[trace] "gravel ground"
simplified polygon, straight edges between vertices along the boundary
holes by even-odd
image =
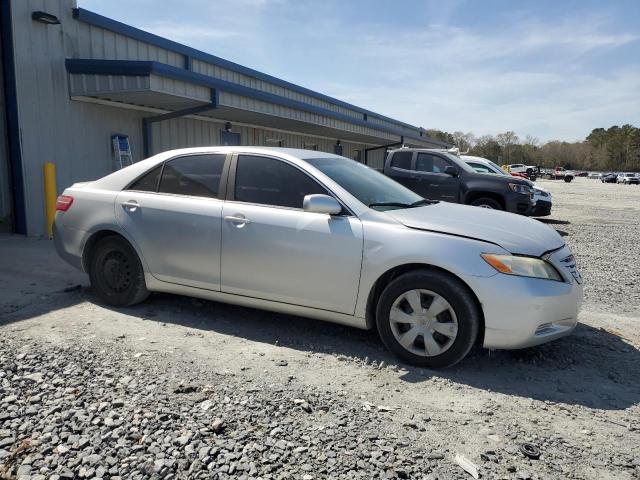
[[[58,261],[49,242],[0,236],[0,478],[256,478],[271,479],[369,478],[466,479],[476,472],[480,478],[529,479],[640,479],[640,377],[639,287],[632,268],[637,268],[640,187],[608,185],[580,178],[573,183],[539,182],[554,193],[554,214],[545,221],[564,233],[573,248],[588,286],[578,329],[572,336],[537,348],[513,352],[474,351],[462,364],[442,372],[412,368],[396,362],[381,346],[375,334],[315,321],[169,295],[154,295],[146,303],[130,309],[107,309],[95,303],[85,277]],[[541,451],[539,459],[528,458],[520,449],[527,442]]]
[[[637,315],[640,304],[640,277],[638,270],[640,263],[640,186],[631,185],[604,184],[597,180],[578,178],[569,184],[559,181],[549,181],[539,180],[538,184],[549,189],[557,200],[554,205],[552,215],[548,221],[552,226],[566,235],[566,239],[578,260],[585,283],[585,294],[586,308]]]

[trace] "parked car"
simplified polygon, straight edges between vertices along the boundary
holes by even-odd
[[[526,166],[522,164],[507,164],[500,167],[510,175],[531,180],[532,182],[536,181],[539,171],[538,167],[534,166]]]
[[[385,161],[383,173],[425,198],[488,208],[526,215],[531,211],[533,204],[533,191],[528,180],[512,177],[490,176],[479,174],[457,156],[446,150],[430,149],[402,148],[389,151]]]
[[[551,215],[552,199],[552,195],[548,190],[533,184],[530,185],[534,192],[534,204],[532,209],[528,215],[537,217],[546,216]],[[492,161],[481,157],[465,155],[461,155],[460,158],[473,168],[476,172],[481,173],[508,176],[507,172]]]
[[[525,173],[529,175],[537,171],[537,166],[533,166],[521,164],[510,164],[508,169],[509,173]]]
[[[575,176],[574,172],[569,171],[562,167],[557,166],[555,169],[551,171],[549,175],[549,179],[556,180],[563,180],[568,183],[572,181]]]
[[[636,185],[640,184],[640,178],[637,177],[635,173],[630,173],[626,172],[628,173],[620,173],[617,177],[616,181],[618,182],[616,183],[628,184],[626,185],[636,184]]]
[[[616,183],[617,181],[618,175],[614,173],[602,173],[600,179],[602,183]]]
[[[567,335],[576,327],[583,283],[569,248],[555,229],[526,217],[450,203],[427,200],[380,173],[351,159],[317,151],[259,147],[208,147],[169,151],[139,162],[93,182],[78,183],[66,189],[58,199],[53,238],[59,255],[71,264],[87,272],[98,300],[121,308],[144,301],[151,292],[168,292],[321,319],[360,328],[376,328],[388,349],[407,362],[428,367],[444,367],[460,361],[477,341],[487,348],[515,349],[537,345]]]

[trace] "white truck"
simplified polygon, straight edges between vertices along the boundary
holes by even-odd
[[[568,183],[572,181],[575,177],[575,173],[564,168],[556,165],[555,169],[549,172],[549,179],[554,180],[563,180]]]

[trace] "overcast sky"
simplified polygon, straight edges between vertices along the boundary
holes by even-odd
[[[640,126],[640,0],[617,1],[559,0],[512,1],[486,0],[391,1],[387,0],[161,0],[78,0],[79,6],[241,64],[418,126],[449,131],[471,131],[479,135],[514,130],[523,138],[527,133],[542,139],[582,140],[593,128],[628,123]]]

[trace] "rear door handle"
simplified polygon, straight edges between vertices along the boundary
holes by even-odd
[[[248,219],[242,216],[225,216],[224,219],[229,222],[235,224],[236,224],[237,227],[241,227],[247,224],[253,223]]]

